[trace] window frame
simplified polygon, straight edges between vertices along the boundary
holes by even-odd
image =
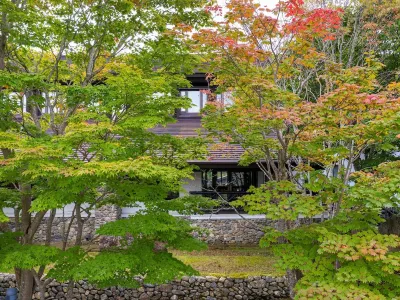
[[[205,185],[209,180],[206,176],[208,172],[211,172],[211,189],[214,189],[218,191],[218,188],[224,186],[228,187],[231,191],[228,192],[239,192],[231,189],[236,187],[244,190],[241,192],[246,192],[250,186],[258,186],[258,170],[248,169],[229,169],[209,168],[206,169],[201,169],[201,187],[202,191],[207,191],[209,188]],[[232,173],[240,173],[240,172],[244,173],[249,172],[251,175],[250,185],[248,187],[244,185],[242,186],[237,186],[232,184]],[[219,172],[226,172],[227,178],[227,185],[217,185],[218,175]],[[243,174],[243,180],[245,181],[246,174]]]
[[[190,112],[189,109],[190,108],[183,109],[185,108],[181,108],[180,111],[181,113],[190,114],[195,114],[197,115],[201,113],[199,112],[203,109],[207,102],[207,95],[206,95],[200,91],[209,88],[201,88],[197,87],[195,88],[189,88],[179,89],[179,95],[182,97],[186,97],[190,99],[189,96],[189,92],[192,91],[198,91],[200,95],[200,106],[199,111],[194,112]],[[184,96],[183,94],[184,92]]]

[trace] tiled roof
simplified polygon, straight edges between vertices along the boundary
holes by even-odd
[[[208,150],[208,161],[230,162],[238,162],[241,156],[244,152],[244,150],[240,145],[234,144],[220,143],[222,144],[219,144],[209,145]]]
[[[170,134],[174,136],[191,137],[198,136],[201,132],[205,133],[205,129],[202,129],[201,122],[201,117],[197,116],[193,117],[185,117],[177,118],[177,121],[175,123],[171,123],[164,127],[162,126],[158,126],[152,129],[151,128],[151,132],[158,134]]]
[[[153,132],[157,134],[170,134],[174,136],[191,137],[199,136],[199,133],[205,136],[206,132],[201,123],[201,116],[193,116],[189,117],[185,116],[183,117],[178,117],[176,122],[168,125],[164,127],[159,126],[151,130]],[[220,143],[210,144],[208,147],[208,157],[204,162],[236,163],[239,161],[240,157],[244,152],[244,150],[241,146],[236,144]],[[193,163],[198,162],[202,162],[200,161],[193,161]]]
[[[191,116],[189,117],[179,117],[175,123],[171,123],[164,127],[160,125],[150,130],[157,134],[170,134],[174,136],[189,137],[194,137],[199,136],[199,133],[205,136],[206,132],[205,130],[201,125],[201,116]],[[191,163],[199,163],[204,162],[217,163],[215,162],[224,163],[237,163],[244,152],[244,149],[238,144],[216,143],[208,145],[208,157],[203,161],[191,161]],[[76,156],[83,160],[88,160],[84,158],[87,153],[81,152],[87,149],[83,146],[82,151],[76,151]],[[0,151],[0,157],[2,156],[1,149]]]

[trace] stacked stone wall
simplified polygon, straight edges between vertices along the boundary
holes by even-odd
[[[264,234],[264,230],[268,226],[274,227],[274,222],[263,218],[255,219],[216,218],[224,216],[220,215],[210,219],[203,218],[197,219],[186,218],[194,225],[205,230],[201,233],[195,236],[211,245],[257,245]],[[103,224],[117,220],[121,218],[121,208],[114,205],[107,205],[96,209],[90,218],[84,222],[83,237],[84,241],[91,241],[95,235],[95,231]],[[52,226],[52,242],[60,242],[64,240],[71,217],[55,217]],[[45,218],[39,228],[35,236],[35,241],[40,243],[44,242],[46,238],[47,218]],[[101,236],[95,241],[98,242],[101,248],[111,246],[118,244],[118,239],[107,236]],[[68,242],[74,242],[76,237],[77,225],[76,220],[74,220],[68,237]],[[15,229],[14,219],[10,217],[9,227],[11,230]]]
[[[53,221],[52,228],[52,242],[62,242],[65,238],[69,223],[71,219],[70,217],[55,217]],[[91,217],[85,221],[83,228],[83,236],[84,241],[90,241],[94,237],[95,233],[95,217]],[[42,243],[44,242],[46,238],[47,218],[45,218],[40,225],[35,235],[35,242]],[[77,229],[77,223],[75,219],[72,223],[69,235],[68,236],[68,242],[74,242],[76,237]],[[8,224],[10,230],[15,231],[15,223],[14,218],[10,218],[10,222]]]
[[[204,229],[204,232],[195,236],[211,245],[257,245],[259,241],[264,234],[263,230],[268,226],[273,226],[274,222],[264,219],[253,219],[247,220],[239,219],[207,219],[189,220],[193,225]],[[97,211],[94,217],[90,217],[84,224],[83,235],[84,241],[91,241],[95,235],[95,231],[101,225],[119,218],[117,210],[113,209],[110,215],[107,210]],[[71,218],[56,217],[53,222],[52,229],[52,242],[59,242],[63,241]],[[35,236],[35,241],[41,243],[45,241],[46,237],[47,219],[45,218],[41,224]],[[111,237],[102,236],[99,241],[101,245],[111,246],[116,244],[116,239]],[[74,242],[76,237],[77,225],[76,220],[74,220],[68,237],[68,242]],[[10,218],[9,229],[14,231],[15,225],[13,218]]]
[[[205,277],[185,277],[180,280],[174,281],[170,283],[161,285],[145,285],[136,289],[127,289],[119,287],[113,287],[105,289],[98,289],[93,285],[83,281],[76,282],[73,289],[74,299],[85,300],[99,299],[102,300],[121,300],[125,299],[156,300],[177,300],[181,299],[186,300],[196,299],[217,300],[244,299],[248,300],[253,299],[288,299],[288,292],[284,278],[262,277],[251,277],[243,279],[219,278],[208,276]],[[46,293],[46,299],[64,299],[67,291],[67,283],[52,282],[48,287]],[[15,286],[15,275],[0,274],[0,299],[4,299],[6,289]],[[33,299],[40,299],[40,295],[36,292]]]
[[[264,232],[266,226],[274,226],[274,222],[264,219],[201,219],[197,220],[189,220],[193,225],[205,229],[205,232],[199,235],[198,238],[206,242],[211,245],[257,245],[265,233]]]

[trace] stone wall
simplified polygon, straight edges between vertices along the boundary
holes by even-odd
[[[239,219],[188,219],[193,225],[205,229],[204,233],[195,236],[211,245],[256,245],[264,234],[262,230],[267,226],[273,226],[273,222],[263,219],[253,219],[249,220]],[[120,210],[108,207],[101,210],[96,210],[95,216],[88,219],[85,223],[83,233],[84,242],[90,240],[94,237],[96,229],[101,225],[107,222],[113,221],[119,219]],[[68,226],[70,218],[55,217],[53,222],[52,237],[52,242],[60,242],[62,241]],[[44,242],[46,237],[46,230],[47,226],[45,218],[39,228],[35,238],[35,242]],[[116,245],[116,239],[111,237],[101,236],[99,240],[101,248],[113,245]],[[77,225],[75,220],[71,227],[68,241],[73,242],[76,235]],[[14,230],[15,224],[12,217],[10,219],[9,226],[10,230]]]
[[[95,220],[96,218],[95,224],[95,228],[97,229],[102,225],[109,222],[114,221],[121,218],[121,214],[122,210],[121,208],[115,205],[105,205],[98,208],[96,208],[95,215]]]
[[[80,281],[75,284],[73,291],[74,299],[87,300],[95,299],[106,300],[138,299],[142,300],[146,300],[158,299],[162,300],[195,299],[220,300],[235,299],[287,299],[288,294],[284,278],[260,277],[251,277],[244,279],[219,278],[208,276],[204,277],[185,277],[180,280],[158,286],[152,285],[145,285],[137,289],[126,289],[118,287],[113,287],[105,289],[97,289],[92,285],[84,281]],[[65,299],[65,295],[67,291],[67,284],[62,284],[54,282],[49,285],[46,294],[46,299]],[[0,299],[4,299],[6,289],[15,286],[15,277],[12,275],[0,274]],[[34,299],[41,299],[38,292],[34,295]]]
[[[272,226],[273,222],[263,219],[254,219],[250,220],[236,219],[197,219],[193,220],[189,220],[192,224],[206,230],[201,234],[196,237],[212,245],[253,245],[258,244],[258,242],[263,235],[263,229],[267,226]],[[94,237],[96,229],[101,225],[107,222],[118,220],[120,211],[114,208],[107,207],[107,209],[96,211],[95,216],[88,219],[85,223],[83,233],[84,240],[89,241]],[[53,222],[52,237],[52,242],[61,242],[64,236],[70,220],[69,218],[56,217]],[[46,217],[39,228],[35,238],[36,242],[45,242],[47,223],[46,225]],[[102,236],[99,240],[100,244],[109,246],[115,244],[115,238]],[[68,242],[74,241],[77,227],[75,220],[71,227]],[[9,227],[13,231],[15,224],[12,217],[10,218]]]
[[[60,217],[55,217],[52,226],[52,242],[62,242],[67,230],[70,219],[69,217],[64,218]],[[91,217],[84,223],[83,232],[83,239],[87,241],[91,240],[94,236],[95,232],[95,218]],[[45,241],[46,237],[46,233],[47,223],[46,225],[47,217],[42,222],[35,236],[35,241],[40,243]],[[74,241],[76,236],[77,226],[76,219],[72,224],[70,232],[68,237],[68,241]],[[9,226],[10,230],[14,230],[15,226],[14,218],[10,218]]]
[[[187,218],[192,224],[206,230],[196,237],[212,245],[256,245],[264,234],[263,229],[267,226],[273,226],[274,222],[267,220],[263,218],[251,219],[223,218],[223,215],[218,215],[211,219],[204,218],[198,219]],[[89,241],[95,236],[95,230],[105,223],[117,220],[121,218],[121,208],[113,205],[99,207],[93,212],[91,217],[85,222],[83,236],[84,240]],[[53,224],[52,237],[52,242],[61,242],[67,229],[71,217],[55,217]],[[35,241],[43,243],[46,237],[47,218],[45,218],[40,226],[38,231],[35,237]],[[101,248],[118,244],[118,239],[106,236],[101,236],[98,240]],[[75,240],[77,225],[75,220],[72,225],[68,240],[70,242]],[[12,231],[15,226],[14,219],[10,218],[9,226]]]
[[[115,205],[106,205],[96,209],[95,216],[95,227],[97,230],[100,226],[109,222],[115,221],[121,218],[122,209],[119,207]],[[116,237],[108,236],[100,236],[99,241],[99,245],[100,249],[118,245],[118,240],[120,240]]]
[[[264,234],[263,229],[267,226],[273,226],[274,222],[264,219],[200,219],[196,220],[189,220],[194,225],[207,230],[201,235],[197,237],[204,241],[205,241],[209,244],[216,245],[220,244],[241,245],[253,245],[258,244],[259,241]]]

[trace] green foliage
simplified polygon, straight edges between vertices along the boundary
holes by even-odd
[[[266,236],[260,241],[260,245],[269,247],[274,242],[273,251],[280,259],[275,266],[283,271],[288,268],[301,271],[303,276],[296,286],[298,291],[296,299],[304,299],[301,297],[307,297],[311,299],[323,299],[317,297],[329,296],[333,299],[347,299],[342,297],[353,295],[373,295],[379,299],[391,299],[397,295],[400,288],[400,278],[398,274],[400,270],[400,257],[399,252],[392,251],[400,246],[400,237],[393,235],[385,235],[377,234],[375,230],[355,230],[356,226],[344,232],[341,227],[340,219],[334,218],[323,223],[300,227],[296,229],[281,233],[272,229],[268,230]],[[289,243],[281,244],[277,243],[279,238],[284,238]],[[352,221],[352,217],[347,215],[348,223]],[[337,290],[330,289],[335,286]],[[332,294],[327,293],[331,290]]]
[[[49,270],[48,275],[49,278],[55,278],[61,282],[69,281],[74,277],[76,270],[80,268],[83,262],[87,259],[88,255],[81,247],[71,247],[64,251],[60,251],[54,259],[53,263],[54,263],[53,267]]]
[[[266,217],[273,220],[285,219],[286,220],[296,220],[300,216],[311,217],[323,212],[324,209],[321,205],[321,199],[323,196],[321,193],[321,198],[306,194],[293,183],[289,181],[271,181],[257,188],[253,187],[249,189],[250,194],[242,197],[233,203],[234,205],[244,207],[250,214],[266,214]]]
[[[6,206],[21,209],[18,227],[24,231],[18,239],[4,235],[0,236],[1,267],[34,270],[37,266],[43,282],[45,278],[56,278],[62,281],[86,278],[100,285],[136,285],[135,276],[143,276],[146,283],[163,282],[185,274],[194,274],[194,270],[164,252],[154,252],[154,246],[163,240],[169,247],[189,250],[201,248],[205,245],[193,239],[191,233],[194,229],[185,221],[169,217],[167,212],[172,210],[184,214],[196,212],[213,204],[202,197],[187,197],[166,202],[169,192],[181,192],[183,182],[191,178],[192,167],[187,164],[187,160],[203,158],[206,144],[199,138],[184,139],[170,136],[159,136],[151,132],[151,128],[173,122],[175,110],[191,106],[188,99],[180,97],[177,88],[190,86],[185,74],[192,73],[198,60],[171,30],[183,25],[193,29],[209,23],[209,15],[203,11],[204,0],[164,1],[157,0],[145,1],[6,1],[0,2],[1,19],[0,34],[5,43],[1,43],[0,72],[0,221],[7,220],[1,210]],[[106,205],[141,206],[144,212],[134,218],[115,223],[101,229],[111,236],[135,236],[134,242],[92,257],[78,246],[65,251],[33,244],[35,231],[45,213],[69,204],[75,205],[74,217],[78,219],[78,215]],[[55,265],[46,276],[40,273],[48,265]]]
[[[204,244],[193,238],[191,233],[195,230],[186,220],[180,219],[170,215],[168,212],[158,212],[150,213],[138,213],[127,219],[123,219],[113,222],[105,224],[99,228],[96,232],[102,235],[108,235],[117,236],[125,238],[133,238],[135,244],[135,240],[150,240],[164,243],[168,247],[184,250],[197,250],[196,247],[204,247]],[[189,244],[191,239],[193,246]]]
[[[3,270],[9,270],[15,268],[27,269],[27,270],[44,265],[47,265],[54,261],[60,251],[57,247],[53,247],[38,245],[21,245],[17,240],[22,234],[8,232],[0,234],[0,256],[1,254],[0,269]]]
[[[276,10],[268,10],[252,1],[232,1],[223,15],[224,22],[216,24],[215,28],[201,31],[195,38],[198,43],[195,48],[209,58],[208,72],[212,74],[211,83],[219,86],[216,93],[226,92],[229,103],[214,101],[205,108],[204,124],[212,138],[228,143],[239,144],[246,150],[241,159],[241,165],[257,164],[268,182],[257,188],[251,187],[249,193],[233,203],[251,214],[265,214],[268,219],[276,220],[277,230],[266,228],[264,237],[260,242],[261,246],[272,247],[279,260],[277,264],[280,269],[287,272],[291,295],[301,299],[393,299],[400,294],[398,252],[399,236],[378,234],[378,226],[383,220],[380,215],[383,208],[399,209],[399,165],[396,160],[399,128],[399,84],[395,82],[381,86],[384,67],[382,57],[396,55],[398,50],[380,51],[376,56],[370,50],[398,43],[390,28],[397,28],[398,1],[355,2],[335,14],[335,4],[316,1],[280,3]],[[376,36],[376,29],[391,40],[383,43]],[[319,23],[312,18],[325,12]],[[321,35],[326,24],[331,22],[331,26]],[[354,173],[355,166],[363,171]],[[369,24],[367,15],[374,21]],[[376,7],[382,7],[382,11],[377,12]]]
[[[324,287],[310,287],[306,289],[300,291],[297,298],[302,300],[311,299],[336,299],[340,300],[355,299],[360,299],[383,300],[388,299],[381,294],[370,291],[363,289],[363,286],[357,285],[339,285],[328,282],[322,286]]]
[[[184,275],[194,275],[198,273],[191,267],[184,264],[165,251],[154,251],[153,247],[153,243],[143,241],[139,243],[134,243],[126,248],[123,252],[104,251],[95,256],[84,261],[81,266],[72,277],[76,280],[80,280],[85,278],[101,287],[116,285],[130,287],[138,287],[139,284],[137,279],[142,279],[144,283],[154,284],[155,283],[164,283]]]
[[[15,207],[18,203],[19,197],[20,196],[18,192],[9,188],[4,187],[0,187],[0,223],[2,222],[6,222],[10,219],[3,213],[3,208],[11,207]]]

